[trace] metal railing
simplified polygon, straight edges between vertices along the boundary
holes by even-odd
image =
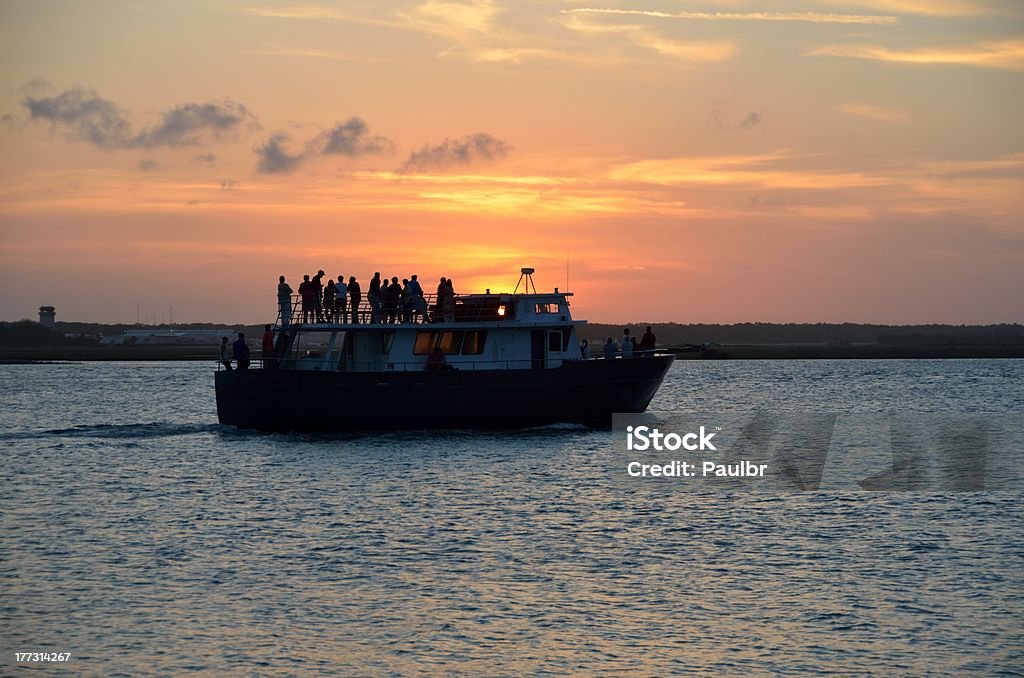
[[[248,369],[278,369],[300,371],[327,371],[372,373],[434,371],[479,371],[484,370],[545,368],[551,362],[586,362],[608,360],[639,360],[648,357],[670,355],[661,351],[648,355],[635,355],[629,358],[619,355],[608,358],[602,355],[593,355],[586,358],[550,357],[543,359],[505,359],[451,360],[439,370],[428,369],[427,355],[422,360],[402,361],[375,360],[371,361],[350,361],[314,353],[302,356],[288,356],[276,358],[266,357],[251,358]],[[225,366],[218,359],[218,371],[226,370]],[[232,369],[238,369],[236,361],[232,360]]]
[[[279,302],[275,326],[282,328],[299,325],[307,327],[319,325],[412,324],[424,324],[442,322],[475,322],[508,320],[515,316],[514,303],[500,301],[501,295],[446,295],[428,294],[398,301],[381,299],[371,301],[369,295],[364,295],[357,307],[353,305],[350,297],[346,298],[344,307],[338,307],[336,303],[329,305],[322,296],[318,302],[311,301],[304,307],[301,295],[293,294],[288,306]]]

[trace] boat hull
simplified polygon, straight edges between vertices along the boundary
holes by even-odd
[[[215,376],[218,416],[222,424],[266,431],[291,431],[332,432],[365,430],[521,428],[567,422],[600,427],[610,426],[612,413],[644,412],[673,362],[673,355],[629,359],[572,361],[552,369],[518,370],[462,370],[442,372],[327,372],[261,369],[218,371]]]

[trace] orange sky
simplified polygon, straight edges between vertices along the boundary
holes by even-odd
[[[0,320],[34,317],[38,305],[53,304],[61,320],[132,322],[139,306],[152,319],[173,304],[175,321],[258,322],[273,319],[276,276],[296,281],[322,267],[331,275],[453,276],[458,291],[512,289],[521,266],[535,266],[538,288],[565,287],[567,258],[576,314],[595,321],[977,323],[1024,322],[1024,4],[990,0],[809,0],[684,2],[201,2],[7,2],[0,10]]]

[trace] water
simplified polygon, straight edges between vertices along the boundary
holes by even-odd
[[[1024,512],[1020,483],[982,492],[868,492],[849,488],[773,493],[622,480],[623,452],[608,432],[559,427],[511,433],[425,432],[324,436],[266,435],[217,426],[209,363],[107,363],[0,367],[0,626],[2,674],[14,670],[14,652],[71,652],[70,665],[25,665],[75,675],[165,675],[178,673],[296,675],[621,673],[838,673],[1020,672],[1024,661]],[[740,415],[762,410],[870,415],[889,412],[1019,416],[1024,410],[1024,361],[766,361],[677,363],[651,407]],[[1019,437],[999,450],[1002,468],[1021,468],[1024,444]]]

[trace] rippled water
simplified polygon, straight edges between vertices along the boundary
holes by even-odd
[[[261,435],[217,426],[210,364],[108,363],[0,367],[0,631],[3,674],[15,669],[13,652],[71,652],[71,664],[55,671],[80,675],[217,674],[303,675],[323,672],[357,675],[457,672],[470,674],[739,672],[1011,673],[1024,667],[1024,513],[1020,486],[981,492],[874,492],[842,490],[772,493],[621,481],[622,452],[607,432],[558,427],[510,433],[423,432],[349,436]],[[1024,414],[1024,361],[765,361],[676,363],[652,408],[740,414],[763,410],[868,414],[894,412]],[[999,454],[1024,465],[1020,438]]]

